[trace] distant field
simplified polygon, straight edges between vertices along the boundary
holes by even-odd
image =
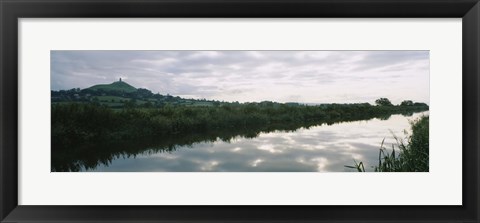
[[[130,98],[126,98],[117,96],[96,96],[96,99],[97,97],[99,101],[104,102],[112,102],[113,99],[113,102],[117,102],[128,101],[132,100]]]
[[[211,102],[196,102],[192,103],[189,103],[189,106],[213,106],[213,103]]]
[[[129,101],[133,99],[129,98],[128,98],[116,96],[98,96],[94,97],[97,98],[101,104],[104,104],[108,106],[122,106],[124,103]],[[138,105],[142,105],[147,103],[147,101],[140,100],[136,100],[136,104]],[[156,100],[147,99],[151,102],[155,102]]]

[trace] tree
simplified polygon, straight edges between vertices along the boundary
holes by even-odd
[[[380,98],[376,100],[375,103],[379,106],[393,106],[393,105],[389,99],[385,98]]]
[[[412,106],[415,104],[410,100],[405,100],[401,102],[400,106]]]
[[[428,105],[426,103],[416,102],[412,105],[415,106],[428,107]]]
[[[136,92],[134,92],[134,97],[143,98],[149,98],[153,96],[153,94],[150,90],[142,88],[138,88]]]

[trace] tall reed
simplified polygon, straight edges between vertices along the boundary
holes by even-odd
[[[373,167],[375,172],[429,172],[429,116],[423,116],[418,119],[410,122],[411,126],[412,134],[406,138],[407,144],[403,140],[392,134],[396,142],[390,146],[393,148],[389,152],[385,144],[385,138],[382,140],[379,151],[378,158],[378,165]],[[365,172],[364,163],[362,162],[358,162],[354,160],[354,166],[346,165],[344,167],[355,169],[359,172]]]

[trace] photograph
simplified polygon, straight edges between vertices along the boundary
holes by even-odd
[[[426,50],[340,50],[336,51],[304,50],[50,50],[51,138],[51,172],[429,172],[430,51]]]

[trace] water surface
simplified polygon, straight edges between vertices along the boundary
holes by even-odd
[[[277,131],[266,133],[261,133],[257,136],[247,137],[238,136],[226,141],[220,139],[204,141],[186,145],[173,146],[166,150],[143,148],[141,153],[129,155],[118,155],[114,158],[88,169],[82,168],[81,171],[93,171],[108,172],[112,171],[129,172],[188,172],[211,171],[248,172],[338,172],[355,171],[344,166],[352,165],[354,160],[363,161],[367,170],[372,170],[371,166],[376,165],[378,161],[378,154],[381,143],[385,137],[385,145],[389,147],[395,142],[393,134],[401,138],[405,138],[404,130],[410,131],[409,120],[414,120],[427,112],[413,114],[412,116],[392,115],[384,120],[377,118],[365,121],[355,121],[316,126],[308,128],[301,128],[294,131]]]

